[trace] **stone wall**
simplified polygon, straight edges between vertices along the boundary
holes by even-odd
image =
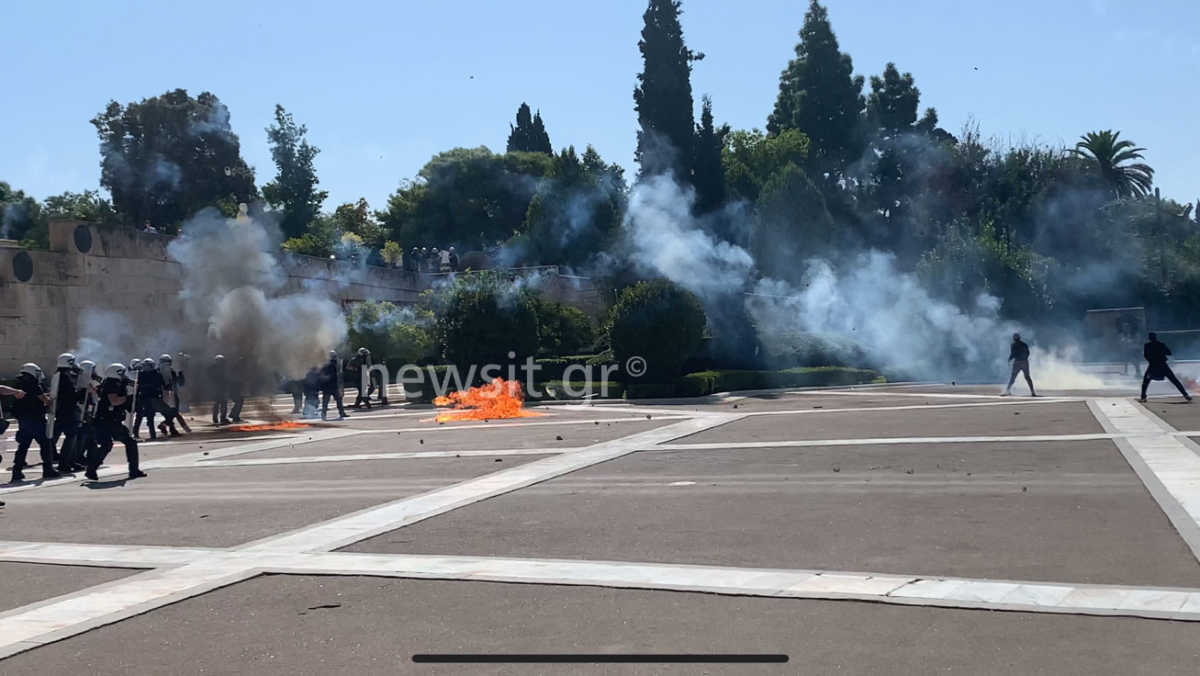
[[[24,361],[35,361],[47,369],[59,353],[79,345],[82,316],[87,309],[115,312],[153,336],[154,328],[180,318],[180,265],[167,258],[168,236],[125,229],[100,228],[78,221],[59,220],[50,223],[51,251],[27,251],[10,242],[0,242],[0,378],[10,378]],[[346,306],[366,300],[386,300],[401,304],[412,303],[442,275],[406,273],[400,270],[304,256],[282,255],[279,260],[288,273],[287,292],[305,290],[323,293]],[[589,279],[552,274],[547,275],[546,294],[594,313],[599,312],[599,297]],[[172,351],[174,346],[163,345],[159,350]]]

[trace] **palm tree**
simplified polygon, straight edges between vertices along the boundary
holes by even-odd
[[[1118,198],[1133,197],[1141,197],[1149,194],[1153,179],[1154,170],[1148,165],[1143,163],[1125,164],[1132,160],[1144,159],[1141,153],[1145,148],[1135,147],[1134,143],[1128,140],[1118,140],[1120,131],[1105,130],[1086,133],[1070,152],[1089,161],[1094,162],[1103,180],[1111,187]]]

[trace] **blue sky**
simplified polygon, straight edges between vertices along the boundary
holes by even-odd
[[[364,196],[378,209],[402,179],[413,176],[433,153],[452,147],[485,145],[503,151],[509,123],[522,100],[541,110],[554,146],[593,144],[605,158],[631,168],[636,125],[631,92],[641,60],[636,46],[645,0],[482,2],[297,2],[47,2],[8,2],[0,29],[0,55],[6,65],[4,106],[0,106],[0,179],[37,196],[98,187],[98,154],[95,133],[88,121],[111,99],[130,102],[174,88],[214,92],[228,105],[247,160],[256,170],[260,186],[274,175],[264,131],[278,101],[309,127],[322,186],[331,192],[326,208]],[[937,107],[944,127],[955,133],[970,119],[1001,140],[1070,144],[1087,130],[1115,128],[1144,147],[1165,195],[1189,202],[1200,198],[1200,133],[1200,1],[1160,0],[1134,6],[1112,0],[1009,0],[1005,2],[827,0],[833,27],[859,74],[880,73],[888,60],[914,74],[924,105]],[[689,47],[708,54],[693,70],[694,93],[712,95],[717,119],[739,128],[762,127],[774,103],[778,74],[791,54],[807,3],[802,0],[684,0],[683,26]]]

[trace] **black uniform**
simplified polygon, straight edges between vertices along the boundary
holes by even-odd
[[[241,420],[240,415],[243,404],[240,380],[235,372],[236,368],[229,364],[227,359],[215,360],[210,372],[211,381],[214,385],[216,392],[212,410],[212,418],[213,424],[227,424],[232,421],[237,422]],[[232,398],[232,410],[229,410],[229,405]]]
[[[97,448],[88,458],[88,478],[96,480],[95,473],[113,447],[114,441],[120,441],[124,444],[130,477],[143,476],[139,468],[138,442],[131,436],[125,425],[125,420],[131,404],[127,395],[128,381],[117,378],[105,378],[98,389],[98,401],[95,418],[95,425]],[[109,400],[110,395],[127,398],[123,403],[114,404]]]
[[[63,472],[77,471],[72,456],[78,424],[78,414],[79,394],[75,386],[79,373],[78,368],[61,368],[57,370],[58,380],[57,392],[53,392],[54,421],[53,428],[50,432],[51,452],[56,455],[58,460],[58,471]],[[64,439],[61,450],[57,447],[60,436]]]
[[[362,407],[365,404],[368,411],[371,407],[370,397],[374,394],[376,386],[376,376],[370,369],[369,358],[362,355],[357,355],[355,359],[358,374],[357,383],[357,394],[353,407],[357,409]],[[367,388],[364,394],[363,387],[363,382],[367,382]]]
[[[339,387],[339,364],[337,358],[331,358],[329,362],[322,368],[320,376],[320,385],[322,396],[321,416],[323,420],[327,415],[328,404],[331,397],[335,400],[339,416],[343,418],[347,417],[343,405],[342,394]]]
[[[52,478],[59,475],[53,468],[52,446],[46,435],[47,427],[46,408],[41,398],[45,393],[37,377],[27,373],[20,373],[15,386],[24,392],[25,396],[15,401],[13,413],[18,423],[18,430],[15,436],[17,443],[13,467],[12,482],[22,481],[24,477],[21,471],[25,466],[28,450],[32,443],[38,443],[43,469],[43,478]]]
[[[1029,362],[1030,350],[1028,345],[1019,339],[1014,339],[1010,348],[1010,355],[1009,359],[1012,363],[1012,369],[1006,392],[1011,389],[1019,373],[1023,373],[1030,390],[1031,395],[1036,396],[1029,369]]]
[[[313,366],[307,373],[303,381],[303,389],[304,399],[303,408],[305,417],[316,417],[319,405],[318,403],[321,381],[321,370]]]
[[[1148,363],[1143,377],[1141,389],[1141,399],[1145,399],[1150,381],[1168,379],[1187,400],[1191,401],[1191,396],[1175,375],[1167,363],[1168,357],[1172,354],[1169,348],[1155,338],[1144,345],[1143,355]]]

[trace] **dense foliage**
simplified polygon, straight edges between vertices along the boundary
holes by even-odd
[[[670,382],[678,375],[685,361],[697,351],[700,346],[705,325],[705,314],[700,303],[693,294],[664,279],[638,283],[624,290],[611,310],[609,334],[613,356],[617,363],[626,364],[631,357],[642,357],[648,369],[643,379],[649,382]]]
[[[1078,321],[1087,308],[1146,305],[1160,327],[1192,328],[1200,304],[1200,208],[1159,195],[1143,149],[1116,129],[1083,130],[1073,147],[990,141],[973,122],[952,133],[940,127],[936,109],[925,104],[916,77],[894,61],[859,69],[841,48],[825,5],[810,0],[793,54],[782,54],[776,101],[763,101],[763,129],[732,129],[720,123],[708,96],[700,97],[698,121],[690,74],[700,55],[685,43],[679,0],[647,0],[638,47],[643,63],[634,83],[638,178],[670,173],[692,197],[692,210],[708,235],[751,252],[754,274],[802,285],[805,259],[821,256],[835,265],[866,249],[891,253],[900,272],[914,273],[933,294],[967,308],[984,292],[997,296],[1004,318]],[[414,248],[456,249],[461,268],[555,265],[614,282],[610,298],[640,278],[624,244],[630,192],[624,170],[578,138],[554,150],[541,115],[522,102],[512,123],[492,122],[506,150],[458,147],[439,152],[374,210],[364,198],[325,210],[314,161],[320,151],[306,140],[306,129],[279,105],[267,133],[277,174],[261,191],[281,226],[287,252],[402,267]],[[123,105],[113,101],[92,120],[100,139],[101,184],[109,194],[68,192],[40,201],[0,181],[0,236],[44,249],[50,217],[80,218],[101,225],[152,226],[170,232],[200,207],[215,205],[228,213],[258,196],[253,171],[242,159],[227,107],[211,92],[193,97],[182,89]],[[571,312],[539,310],[531,297],[503,291],[499,277],[454,283],[439,311],[437,352],[454,360],[502,356],[509,349],[562,353],[584,348],[583,323]],[[785,349],[787,363],[839,359],[838,352],[810,335]],[[714,329],[712,342],[750,351],[752,339]],[[614,325],[613,349],[630,335]],[[651,287],[637,286],[636,297],[647,303]]]

